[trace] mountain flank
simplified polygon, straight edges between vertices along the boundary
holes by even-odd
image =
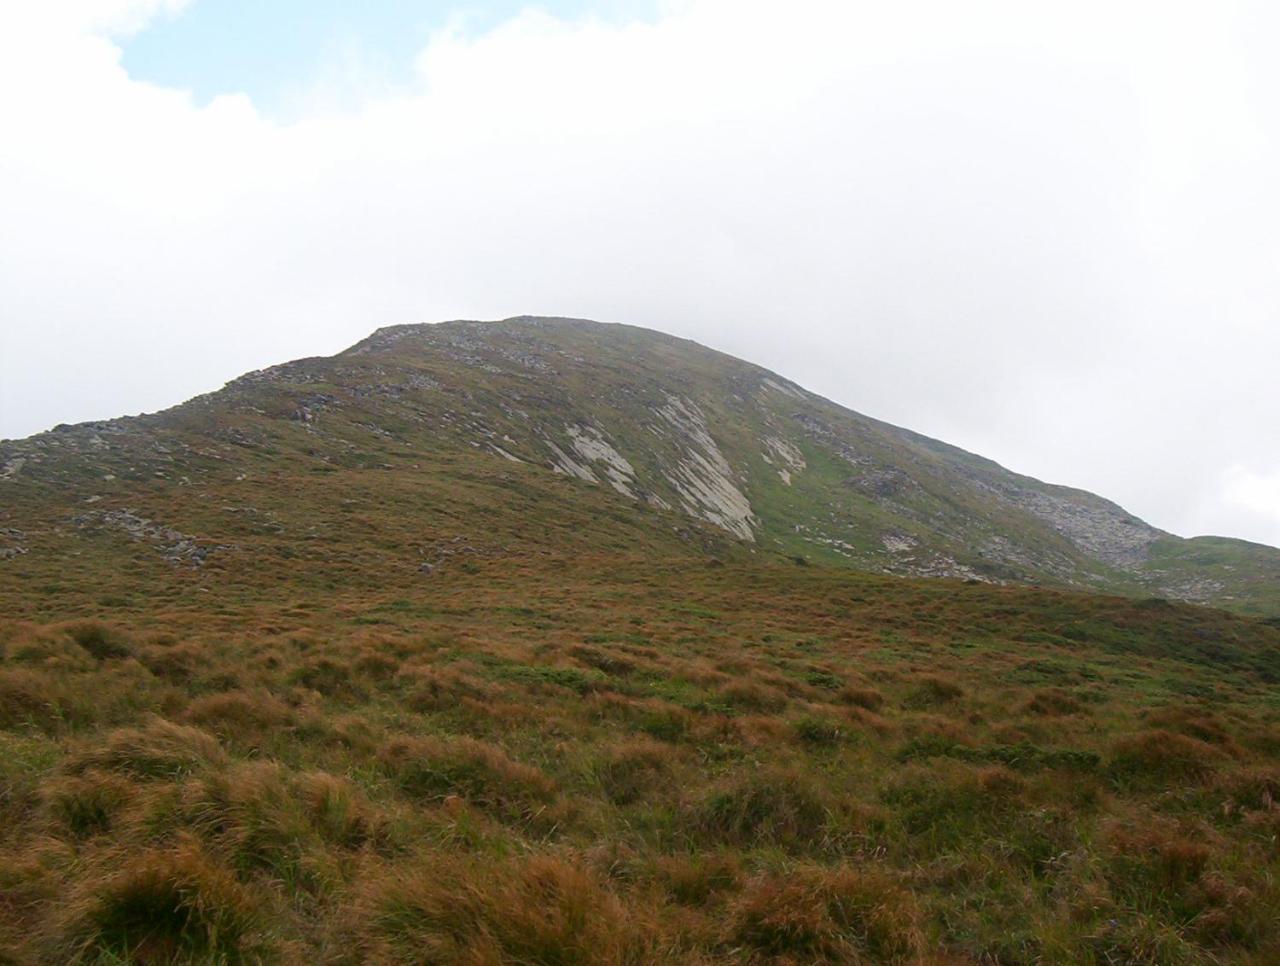
[[[1041,483],[944,444],[845,410],[760,367],[643,328],[528,318],[384,328],[344,353],[266,368],[160,414],[65,426],[0,449],[0,963],[638,964],[1280,963],[1280,622],[1276,615],[1275,550],[1221,539],[1178,540],[1090,494]]]
[[[0,555],[75,553],[76,538],[141,540],[177,563],[199,565],[213,552],[229,562],[245,549],[242,531],[251,519],[265,538],[269,511],[282,546],[324,528],[336,491],[317,482],[327,474],[375,470],[380,491],[435,493],[433,513],[457,499],[460,511],[475,498],[466,488],[531,487],[556,493],[545,509],[576,503],[573,544],[625,540],[627,529],[671,533],[705,522],[749,550],[883,573],[1071,587],[1206,603],[1261,617],[1280,613],[1280,550],[1221,537],[1183,539],[1160,531],[1102,497],[1013,473],[979,456],[842,408],[763,368],[677,338],[634,327],[567,319],[522,317],[500,321],[388,326],[333,358],[303,359],[247,374],[216,392],[155,415],[80,424],[0,445],[0,492],[10,499]],[[233,504],[281,474],[315,480],[281,510],[211,508],[213,492]],[[554,526],[540,536],[517,523],[529,515],[497,500],[486,520],[522,530],[522,540],[555,550],[564,532]],[[548,471],[586,485],[567,489],[544,479]],[[412,553],[390,566],[418,563]]]

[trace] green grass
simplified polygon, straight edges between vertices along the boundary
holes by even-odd
[[[1094,568],[1022,515],[999,520],[982,500],[948,490],[947,467],[995,473],[977,459],[908,439],[864,420],[842,424],[863,455],[908,466],[921,486],[883,503],[852,494],[846,462],[805,436],[806,468],[787,486],[759,456],[759,434],[793,428],[797,411],[837,418],[819,403],[758,391],[757,371],[641,333],[549,330],[556,380],[408,351],[305,361],[276,380],[246,381],[157,417],[49,434],[0,502],[0,530],[29,551],[0,565],[0,959],[21,962],[898,962],[1263,963],[1279,960],[1280,628],[1253,616],[1276,611],[1267,553],[1228,541],[1157,544],[1152,566],[1182,578],[1230,566],[1248,590],[1231,613],[1153,598],[1140,579]],[[528,426],[560,434],[566,422],[608,424],[618,447],[652,471],[685,451],[635,414],[671,390],[697,402],[735,464],[763,523],[754,546],[678,512],[635,505],[607,488],[548,473]],[[926,537],[923,520],[970,520],[974,543],[1002,528],[1035,551],[1062,550],[1079,578],[1129,596],[876,575],[796,529],[819,518],[859,553],[875,555],[883,530]],[[209,550],[202,566],[165,559],[166,539],[133,536],[84,514],[123,509],[177,530]],[[525,345],[517,335],[456,351],[496,362]],[[322,392],[339,398],[306,426],[290,418],[301,398]],[[527,464],[511,463],[469,445],[488,432]],[[972,547],[942,535],[935,548],[965,560]]]
[[[116,614],[100,605],[102,578],[82,591],[99,629],[86,637],[74,594],[65,620],[8,621],[0,627],[4,674],[48,674],[76,715],[11,717],[3,725],[0,935],[16,959],[184,957],[204,961],[294,955],[325,962],[438,955],[558,961],[716,962],[775,956],[987,959],[1265,961],[1275,954],[1277,800],[1280,796],[1280,711],[1270,679],[1280,631],[1219,612],[1093,596],[879,577],[755,560],[710,568],[596,555],[520,562],[479,558],[476,573],[404,575],[297,605],[306,570],[275,588],[226,580],[149,610]],[[350,613],[396,613],[397,624],[352,626]],[[130,599],[141,590],[126,571],[109,578]],[[902,918],[876,920],[890,896]],[[978,640],[970,628],[999,618]]]

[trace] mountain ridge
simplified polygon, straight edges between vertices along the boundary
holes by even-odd
[[[0,962],[529,962],[721,964],[779,962],[1277,962],[1280,625],[1264,566],[1245,581],[1233,541],[1169,542],[1103,500],[1013,475],[978,457],[843,410],[758,367],[642,331],[580,325],[458,324],[382,332],[344,354],[270,366],[159,414],[69,426],[0,448],[0,876]],[[1239,582],[1234,612],[1156,597],[1139,578],[1080,550],[1099,527],[1102,551],[1123,563],[1135,544],[1173,580]],[[1031,513],[1066,514],[1067,534]]]
[[[384,326],[335,356],[299,359],[247,373],[219,389],[156,414],[86,423],[0,444],[0,474],[6,483],[43,487],[114,510],[128,475],[184,487],[230,460],[253,474],[290,459],[355,469],[381,464],[399,472],[445,453],[479,452],[501,460],[506,473],[521,464],[599,486],[636,508],[681,515],[718,528],[752,548],[858,569],[905,575],[1032,583],[1188,600],[1264,616],[1280,612],[1280,550],[1227,537],[1180,538],[1156,529],[1104,497],[1015,473],[978,454],[842,407],[765,368],[693,342],[636,326],[551,317],[519,316],[495,322],[464,320]],[[148,469],[128,463],[89,486],[95,465],[115,467],[125,455]],[[10,538],[9,556],[29,547]],[[211,532],[210,547],[229,542]]]

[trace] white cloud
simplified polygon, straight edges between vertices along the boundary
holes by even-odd
[[[791,3],[693,0],[669,6],[655,23],[564,22],[529,12],[478,38],[444,31],[421,54],[415,86],[394,92],[374,85],[359,103],[283,125],[237,95],[198,108],[187,95],[129,79],[114,39],[172,4],[119,2],[101,6],[16,5],[0,17],[0,374],[0,435],[167,405],[272,361],[341,349],[381,323],[546,312],[630,321],[685,335],[761,362],[850,406],[975,449],[1028,473],[1097,490],[1171,530],[1217,529],[1275,542],[1261,517],[1230,511],[1225,467],[1254,465],[1274,448],[1280,403],[1280,289],[1275,285],[1280,71],[1267,45],[1280,19],[1270,3]]]
[[[1222,475],[1221,501],[1224,505],[1218,512],[1224,514],[1233,514],[1240,518],[1240,526],[1255,531],[1258,540],[1280,546],[1280,465],[1269,471],[1260,471],[1243,465],[1232,465]]]

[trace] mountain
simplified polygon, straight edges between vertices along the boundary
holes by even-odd
[[[156,415],[64,426],[24,441],[0,443],[0,478],[8,503],[5,553],[75,554],[81,539],[143,541],[181,564],[200,564],[213,553],[225,564],[293,552],[299,536],[319,543],[343,520],[357,473],[377,473],[373,488],[387,501],[400,499],[401,533],[393,523],[369,528],[365,550],[382,545],[388,566],[431,565],[439,553],[424,536],[432,520],[486,498],[486,539],[554,547],[652,540],[701,520],[735,539],[738,551],[771,552],[874,572],[1084,588],[1205,603],[1260,616],[1280,614],[1280,550],[1221,537],[1182,539],[1156,529],[1105,499],[1010,472],[990,460],[842,408],[769,371],[688,341],[638,328],[577,320],[524,317],[500,321],[386,327],[336,357],[299,360],[245,375],[220,390]],[[272,509],[254,503],[266,480],[289,480],[290,500]],[[583,485],[552,482],[548,470]],[[543,513],[544,533],[530,526]]]
[[[160,414],[69,426],[0,446],[0,963],[515,963],[538,964],[1028,963],[1280,963],[1280,625],[1274,550],[1227,540],[1171,538],[1098,497],[1020,477],[976,456],[842,409],[759,367],[644,329],[550,318],[386,328],[338,356],[277,365]]]

